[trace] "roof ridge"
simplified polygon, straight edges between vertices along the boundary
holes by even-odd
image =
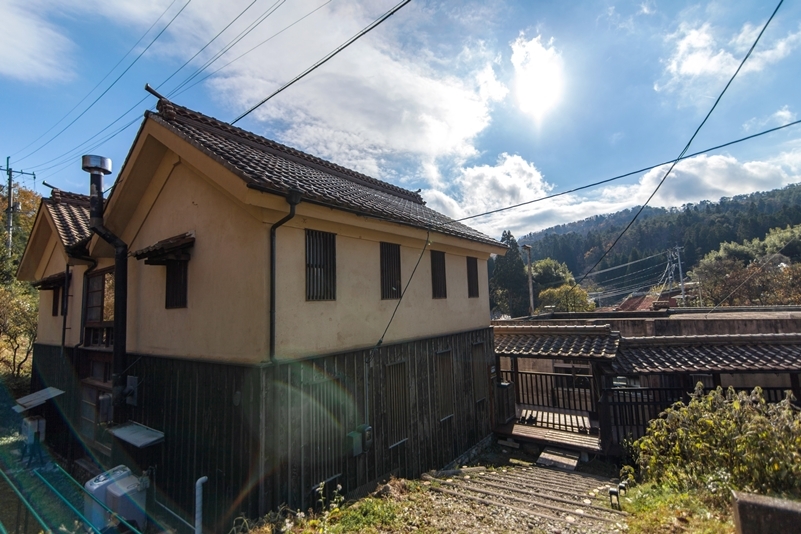
[[[426,205],[420,194],[372,177],[310,154],[266,138],[188,108],[176,104],[166,99],[160,99],[157,105],[158,115],[168,121],[176,120],[191,121],[197,126],[207,129],[212,129],[221,134],[228,137],[234,137],[239,141],[247,142],[251,147],[271,152],[276,155],[297,161],[305,165],[314,167],[322,171],[334,174],[340,177],[411,201],[417,204]]]
[[[51,191],[51,196],[46,198],[42,198],[43,201],[53,204],[60,204],[62,203],[83,206],[84,204],[88,207],[90,200],[90,196],[82,194],[64,191],[59,189],[53,188]]]
[[[685,345],[703,342],[706,344],[745,344],[749,342],[773,340],[791,342],[801,341],[801,333],[793,332],[789,333],[714,334],[685,335],[675,336],[645,336],[623,337],[621,339],[623,346],[627,347],[660,345],[665,346]]]

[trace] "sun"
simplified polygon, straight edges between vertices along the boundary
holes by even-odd
[[[539,122],[547,112],[558,104],[561,99],[564,88],[564,66],[561,54],[554,48],[552,38],[547,44],[543,44],[540,35],[528,41],[521,35],[512,46],[513,52],[511,60],[515,70],[515,95],[519,109]]]

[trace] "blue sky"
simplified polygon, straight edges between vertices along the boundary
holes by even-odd
[[[241,127],[371,175],[423,193],[428,205],[456,218],[536,198],[676,158],[747,51],[776,4],[754,1],[722,2],[640,1],[636,2],[414,1],[331,61],[238,123]],[[0,110],[0,156],[11,156],[11,167],[37,173],[37,190],[45,193],[41,180],[68,191],[87,192],[89,179],[80,169],[80,154],[89,152],[111,157],[119,171],[145,111],[156,103],[142,88],[146,81],[178,103],[229,122],[395,5],[396,0],[139,0],[7,0],[0,4]],[[786,1],[741,72],[690,149],[694,152],[797,119],[801,109],[801,4]],[[652,204],[668,206],[781,187],[801,180],[801,127],[794,127],[680,163]],[[666,169],[658,169],[608,185],[469,222],[495,238],[506,228],[519,235],[553,225],[638,205],[649,195]],[[181,92],[175,88],[247,28],[268,13],[272,13],[193,81],[210,76]],[[128,68],[116,84],[71,126],[51,140]],[[245,9],[245,13],[201,52],[201,48]],[[93,145],[132,121],[132,125],[101,145]],[[145,48],[174,16],[174,20],[142,55]],[[306,18],[269,40],[273,35],[308,14]],[[260,43],[254,50],[220,69]],[[93,142],[84,143],[107,127]],[[182,70],[175,71],[200,51]]]

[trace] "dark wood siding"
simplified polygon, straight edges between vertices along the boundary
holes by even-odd
[[[314,447],[310,425],[319,425],[321,419],[329,418],[335,442],[343,443],[348,433],[356,430],[359,425],[368,424],[373,428],[374,444],[367,453],[355,457],[343,448],[340,458],[339,476],[327,482],[332,485],[341,484],[344,494],[354,497],[372,490],[377,482],[390,476],[415,477],[428,470],[440,468],[477,443],[491,432],[487,402],[476,398],[473,378],[474,366],[488,369],[494,362],[492,331],[488,328],[470,332],[383,346],[373,352],[366,350],[328,356],[300,362],[264,368],[264,383],[271,385],[264,402],[268,433],[265,472],[273,474],[265,486],[265,506],[271,510],[284,503],[291,508],[305,509],[315,504],[313,488],[338,469],[319,472],[307,451]],[[438,386],[443,354],[450,350],[452,416],[441,420],[438,404],[439,400]],[[311,390],[316,379],[323,376],[330,382],[330,396],[316,399]],[[401,420],[403,402],[407,407],[408,419],[406,437],[398,443],[404,424]],[[397,396],[400,387],[408,393],[405,400]],[[481,365],[472,363],[475,357],[482,361]]]
[[[128,354],[129,375],[139,380],[137,407],[125,407],[114,415],[118,421],[132,420],[165,433],[164,443],[139,450],[116,442],[110,463],[128,465],[137,473],[155,465],[155,483],[160,501],[172,503],[170,507],[191,522],[195,482],[201,475],[210,477],[204,488],[204,524],[209,531],[228,532],[236,515],[256,517],[285,503],[291,509],[306,509],[316,504],[314,489],[322,481],[329,487],[340,485],[347,496],[363,495],[389,476],[416,477],[427,470],[441,468],[490,433],[490,423],[485,401],[478,400],[473,375],[477,367],[493,365],[491,328],[472,331],[332,355],[296,362],[257,366],[241,366],[135,354]],[[75,422],[79,385],[70,359],[60,360],[59,347],[37,346],[35,361],[39,386],[53,385],[68,392],[59,398],[59,408]],[[441,421],[438,389],[446,352],[450,357],[452,415]],[[347,434],[366,424],[373,428],[373,446],[365,453],[355,457],[347,447]],[[69,451],[69,432],[64,428],[62,450]],[[60,439],[48,428],[48,442]]]

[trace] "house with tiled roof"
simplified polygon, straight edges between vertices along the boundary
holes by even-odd
[[[95,184],[91,198],[59,192],[44,200],[18,275],[44,288],[67,288],[66,319],[51,321],[48,290],[41,293],[43,330],[33,352],[36,388],[54,387],[67,392],[55,399],[69,432],[47,438],[69,465],[89,471],[124,464],[149,477],[160,502],[174,502],[174,513],[190,518],[197,478],[208,476],[202,518],[209,531],[229,530],[233,517],[242,513],[253,517],[284,504],[303,510],[318,500],[313,490],[322,482],[356,496],[390,475],[413,476],[446,464],[489,435],[493,424],[491,371],[494,362],[488,293],[487,259],[506,250],[502,244],[427,207],[420,195],[307,154],[162,99],[156,113],[148,112],[106,201]],[[99,157],[83,162],[98,177],[111,166]]]

